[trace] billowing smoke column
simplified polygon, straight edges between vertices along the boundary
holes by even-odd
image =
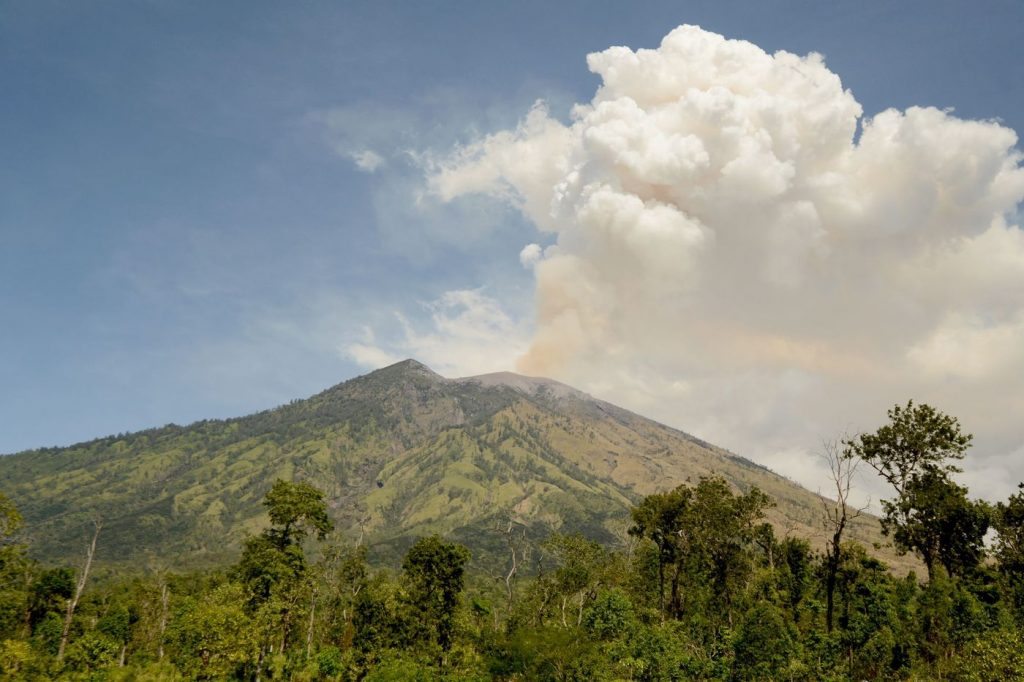
[[[791,452],[811,448],[838,430],[876,427],[891,404],[911,397],[932,402],[977,433],[980,456],[967,472],[990,493],[1000,494],[1024,474],[1012,453],[1024,446],[1024,233],[1012,222],[1024,194],[1024,174],[1014,132],[993,122],[967,121],[933,108],[890,109],[870,118],[818,55],[768,54],[752,44],[682,25],[651,51],[614,47],[588,56],[588,65],[603,81],[591,103],[575,107],[568,126],[552,118],[539,102],[515,130],[500,132],[456,150],[433,169],[430,186],[445,201],[471,193],[489,194],[517,205],[538,228],[554,235],[546,250],[529,244],[520,255],[537,279],[537,331],[519,366],[526,373],[561,377],[762,459],[806,482],[807,463]]]

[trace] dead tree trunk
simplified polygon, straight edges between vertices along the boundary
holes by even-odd
[[[68,600],[57,657],[58,662],[62,660],[67,646],[73,616],[85,587],[94,556],[99,534],[101,527],[101,522],[96,519],[93,538],[87,550],[86,557],[82,572],[78,579],[73,597]]]
[[[826,548],[826,620],[827,632],[832,633],[834,620],[834,598],[838,572],[842,559],[842,537],[848,525],[862,513],[863,508],[851,510],[848,504],[852,483],[859,461],[847,450],[841,450],[838,441],[828,441],[823,444],[823,456],[829,468],[831,478],[835,486],[836,499],[832,501],[822,497],[824,526],[830,535]]]
[[[525,528],[522,535],[523,547],[517,549],[515,530],[515,522],[510,518],[506,528],[503,532],[506,536],[511,558],[510,567],[504,578],[504,582],[507,601],[507,610],[510,615],[514,606],[515,594],[515,583],[521,562],[528,560],[529,551],[525,541]]]
[[[310,659],[311,653],[313,636],[314,632],[315,616],[315,610],[318,593],[318,589],[316,585],[314,585],[311,593],[309,621],[307,625],[306,642],[306,660]]]
[[[158,630],[158,661],[162,661],[164,656],[164,641],[169,612],[169,588],[165,577],[163,576],[161,588],[161,615]]]

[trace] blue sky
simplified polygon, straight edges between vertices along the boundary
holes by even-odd
[[[870,116],[888,107],[936,106],[968,119],[1000,119],[1007,128],[1024,131],[1024,65],[1019,44],[1024,8],[1020,2],[443,2],[57,2],[0,2],[0,453],[60,444],[172,422],[239,415],[303,397],[366,370],[345,350],[352,344],[429,323],[432,302],[452,290],[477,290],[500,301],[517,325],[531,326],[534,277],[517,259],[525,243],[551,241],[515,211],[480,198],[427,206],[415,203],[423,171],[408,152],[442,151],[515,124],[537,98],[548,100],[552,116],[565,120],[572,102],[588,102],[600,80],[586,69],[585,55],[615,45],[654,47],[675,26],[686,23],[754,43],[767,51],[820,52]],[[386,167],[372,175],[357,168],[351,155],[365,147],[383,155]]]

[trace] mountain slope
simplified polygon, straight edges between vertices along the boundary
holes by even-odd
[[[34,552],[45,561],[74,557],[95,516],[103,519],[100,560],[137,563],[146,556],[183,568],[231,561],[242,539],[267,523],[260,501],[275,478],[304,479],[324,490],[337,527],[349,538],[364,534],[380,559],[390,559],[415,536],[438,531],[466,541],[480,558],[500,551],[505,539],[497,529],[512,519],[538,539],[554,529],[583,532],[605,542],[622,536],[629,507],[643,496],[709,474],[720,474],[741,491],[756,485],[778,502],[770,517],[778,528],[807,538],[819,536],[820,498],[764,468],[693,437],[598,400],[557,382],[505,373],[447,380],[416,361],[408,360],[333,387],[310,398],[243,418],[166,427],[60,448],[29,451],[0,458],[0,488],[14,500],[26,518]],[[852,532],[863,541],[878,540],[877,521],[864,517]]]

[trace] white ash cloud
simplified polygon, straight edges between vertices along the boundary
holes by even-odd
[[[953,414],[978,437],[967,474],[979,495],[1004,496],[1024,475],[1024,462],[1007,454],[1024,449],[1024,235],[1014,222],[1024,193],[1024,176],[1015,132],[994,122],[965,120],[935,108],[890,109],[869,117],[819,55],[768,54],[752,43],[730,40],[690,25],[673,30],[656,49],[613,48],[587,56],[588,67],[603,80],[591,103],[576,105],[569,122],[558,121],[539,101],[517,126],[458,147],[430,167],[429,189],[445,202],[480,193],[517,207],[554,245],[522,250],[521,261],[536,272],[537,299],[534,337],[517,365],[525,373],[556,377],[758,459],[814,488],[821,472],[804,453],[838,432],[878,427],[890,405],[913,397]]]
[[[379,368],[393,363],[404,357],[413,357],[425,363],[440,374],[451,377],[514,370],[515,360],[527,350],[530,331],[510,316],[498,301],[479,290],[453,290],[444,293],[437,299],[423,305],[430,318],[427,324],[415,324],[399,311],[394,313],[402,331],[382,341],[376,339],[373,330],[369,330],[361,341],[347,344],[344,349],[345,354],[356,362],[368,368]]]

